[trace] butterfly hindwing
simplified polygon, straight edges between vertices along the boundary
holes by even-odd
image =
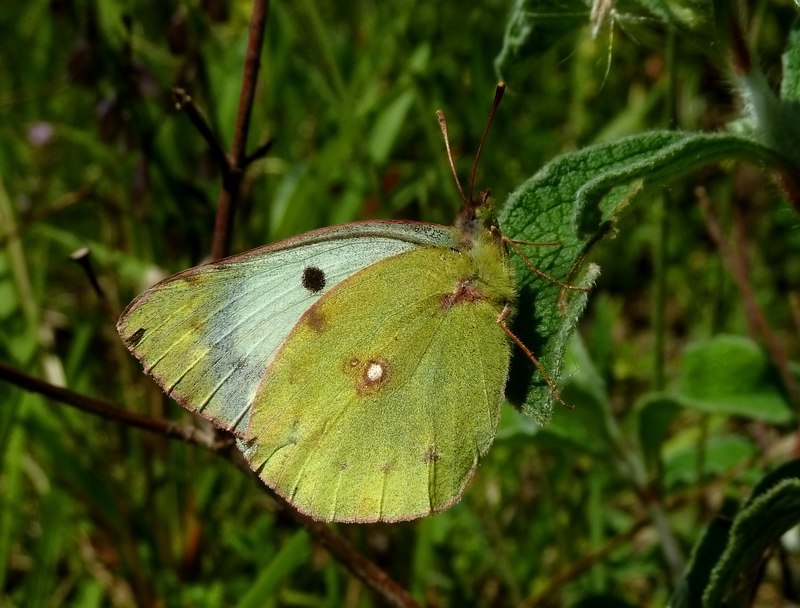
[[[477,274],[474,260],[467,252],[441,247],[422,247],[372,264],[336,286],[303,315],[271,364],[257,393],[242,444],[246,456],[264,481],[304,511],[319,519],[343,521],[392,521],[409,519],[449,507],[460,497],[480,458],[492,442],[499,416],[509,359],[509,343],[496,321],[503,307],[502,298],[485,296],[489,291],[470,282]]]
[[[310,307],[343,280],[371,265],[401,253],[424,246],[445,248],[453,245],[452,230],[438,225],[388,221],[356,223],[315,231],[218,262],[197,267],[166,279],[134,300],[120,318],[117,328],[125,343],[165,391],[184,406],[239,434],[247,427],[254,397],[266,370],[293,327]]]

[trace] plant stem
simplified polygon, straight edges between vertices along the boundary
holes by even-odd
[[[262,48],[269,5],[269,0],[254,0],[251,18],[247,51],[238,108],[236,125],[229,157],[229,169],[223,180],[222,190],[218,202],[212,248],[212,258],[218,260],[229,254],[235,212],[240,192],[240,186],[245,168],[247,139],[260,66],[260,57]]]

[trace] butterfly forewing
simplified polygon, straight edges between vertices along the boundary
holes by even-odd
[[[377,262],[422,246],[454,247],[452,231],[442,226],[401,222],[364,222],[319,230],[218,262],[191,269],[167,279],[144,293],[130,304],[118,322],[117,329],[128,347],[167,393],[190,410],[200,413],[222,427],[241,434],[250,418],[253,399],[268,367],[292,328],[310,307],[344,279]]]

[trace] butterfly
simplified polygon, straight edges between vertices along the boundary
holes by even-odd
[[[176,274],[139,295],[124,311],[116,327],[124,342],[162,389],[181,405],[234,434],[247,461],[261,479],[303,513],[324,521],[364,522],[409,520],[448,508],[457,502],[494,438],[504,398],[512,342],[506,324],[514,313],[515,279],[488,195],[464,197],[465,206],[454,227],[405,221],[366,221],[320,229]],[[455,174],[443,116],[439,115],[451,165]],[[499,86],[489,123],[503,92]]]

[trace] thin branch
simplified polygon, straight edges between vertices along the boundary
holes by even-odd
[[[650,523],[649,517],[642,517],[628,530],[612,538],[596,551],[585,555],[567,568],[548,577],[548,583],[544,589],[528,598],[520,604],[520,608],[534,608],[550,604],[554,598],[559,596],[559,591],[566,583],[577,578],[611,553],[616,549],[632,539],[644,528]]]
[[[212,258],[216,260],[224,257],[229,253],[233,222],[241,182],[245,166],[247,138],[260,65],[260,57],[269,5],[269,0],[254,0],[250,26],[249,37],[237,115],[237,120],[230,155],[230,170],[224,181],[218,202],[212,248]]]
[[[231,163],[228,157],[205,117],[200,111],[194,103],[193,99],[186,90],[180,87],[177,87],[172,90],[173,100],[177,109],[184,112],[206,141],[212,154],[224,177],[224,182],[231,170]]]
[[[796,211],[800,212],[800,183],[793,169],[780,167],[777,170],[776,178],[778,185],[787,197],[789,201],[793,206]]]
[[[218,441],[214,436],[190,425],[180,425],[168,420],[147,416],[126,410],[112,403],[85,396],[65,388],[56,386],[35,378],[0,362],[0,379],[11,384],[98,417],[159,434],[169,438],[204,447],[212,452],[224,455],[244,469],[251,471],[249,467],[238,451],[229,449],[234,445],[231,440]],[[294,520],[304,527],[316,541],[322,545],[341,563],[378,595],[389,605],[403,608],[416,607],[417,603],[405,589],[399,585],[384,571],[356,550],[354,546],[325,523],[314,520],[300,513],[260,481],[259,487],[270,494]]]
[[[179,439],[187,443],[204,447],[212,451],[218,451],[226,446],[194,427],[185,425],[179,425],[171,421],[159,418],[155,418],[126,410],[112,403],[82,395],[71,390],[42,381],[0,362],[0,379],[28,391],[41,395],[98,417],[159,434],[170,438]]]
[[[96,180],[94,180],[76,191],[67,193],[59,197],[55,202],[50,205],[28,214],[20,218],[18,225],[12,231],[0,233],[0,247],[4,247],[11,241],[18,239],[30,228],[39,222],[44,220],[58,212],[71,207],[89,198],[95,194],[96,186]],[[38,205],[33,208],[37,209]]]
[[[247,155],[246,156],[243,163],[243,168],[245,169],[251,165],[254,162],[266,156],[269,151],[274,143],[274,139],[271,138],[266,142],[257,147],[255,150]]]
[[[118,314],[112,307],[100,283],[91,260],[91,253],[89,247],[82,247],[70,254],[70,259],[80,266],[100,302],[104,312],[113,325],[116,321]]]

